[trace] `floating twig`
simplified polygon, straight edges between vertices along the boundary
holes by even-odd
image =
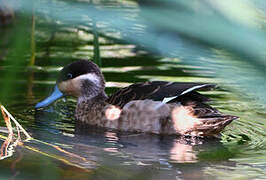
[[[14,135],[13,132],[12,123],[11,125],[10,117],[12,120],[12,118],[14,119],[6,109],[1,104],[1,109],[2,115],[6,124],[8,131],[8,136],[5,140],[0,149],[0,160],[7,158],[12,156],[14,151],[14,147],[21,143],[20,132],[18,125],[17,127],[16,125],[18,136],[17,140],[13,143],[12,143]],[[27,136],[26,133],[25,135]]]
[[[13,151],[14,144],[11,144],[12,139],[13,141],[13,136],[9,134],[7,138],[5,140],[1,147],[0,152],[1,152],[0,155],[0,160],[10,157],[13,155],[14,149]]]
[[[32,138],[25,130],[15,119],[6,109],[3,105],[0,104],[0,108],[8,130],[8,136],[6,137],[0,135],[0,139],[4,139],[5,140],[0,149],[0,160],[7,158],[12,156],[14,152],[14,148],[18,145],[21,145],[22,143],[20,134],[21,132],[27,137],[26,141],[28,140],[32,140],[42,144],[44,144],[53,148],[60,152],[69,156],[70,157],[78,159],[83,161],[84,162],[90,162],[91,164],[95,164],[94,162],[90,161],[85,158],[73,153],[67,151],[63,149],[58,146],[42,141]],[[30,146],[24,145],[24,147],[33,151],[37,152],[41,154],[61,161],[69,165],[78,167],[86,170],[86,168],[82,167],[79,165],[71,162],[63,157],[47,153],[44,152],[36,148]],[[14,137],[12,125],[10,119],[15,123],[17,132],[17,138],[15,142],[11,143],[13,141],[13,137]]]
[[[4,119],[6,116],[7,115],[15,124],[23,133],[27,138],[27,140],[32,139],[32,138],[25,130],[15,119],[6,109],[3,105],[0,105],[0,106],[3,116],[5,116]],[[12,125],[11,128],[12,130]]]
[[[9,135],[13,135],[13,130],[12,125],[10,121],[10,117],[8,115],[1,106],[1,109],[2,115],[5,121],[8,131],[8,132]]]

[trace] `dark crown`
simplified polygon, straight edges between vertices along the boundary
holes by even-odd
[[[101,78],[102,74],[99,68],[96,64],[91,61],[85,60],[81,60],[74,62],[66,66],[61,70],[57,80],[57,83],[71,79],[73,79],[81,75],[83,75],[89,73],[94,73],[99,76],[100,76]]]

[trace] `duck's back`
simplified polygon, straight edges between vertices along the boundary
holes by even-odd
[[[129,102],[135,100],[140,100],[149,99],[155,101],[162,101],[166,98],[176,97],[170,102],[178,101],[178,98],[182,96],[186,95],[186,97],[194,100],[203,102],[209,100],[206,97],[196,92],[195,90],[208,90],[216,86],[212,84],[196,83],[177,82],[155,81],[150,81],[152,82],[137,83],[121,89],[119,90],[108,98],[107,101],[110,104],[116,105],[117,106],[122,107]]]

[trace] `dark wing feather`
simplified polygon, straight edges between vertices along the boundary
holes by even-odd
[[[178,96],[182,94],[182,96],[186,94],[191,94],[190,98],[195,98],[198,100],[202,101],[206,101],[208,99],[207,98],[200,94],[194,91],[194,90],[199,89],[209,89],[214,87],[216,86],[212,84],[194,83],[187,83],[175,82],[157,81],[153,81],[151,82],[137,83],[121,89],[119,90],[107,99],[108,103],[122,107],[129,102],[133,100],[139,100],[150,99],[156,101],[162,101],[165,97],[169,97]],[[192,88],[194,87],[196,88],[191,91],[187,91]],[[197,86],[203,86],[204,84],[204,87],[198,87],[197,89]],[[175,100],[174,100],[170,102],[175,102]]]

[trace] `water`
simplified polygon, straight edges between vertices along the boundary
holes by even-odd
[[[91,57],[93,53],[92,46],[85,43],[84,36],[79,36],[79,40],[75,41],[78,35],[74,33],[59,32],[49,43],[43,43],[48,35],[36,35],[41,39],[38,43],[36,65],[42,69],[29,70],[22,68],[16,70],[17,75],[14,81],[10,82],[15,84],[6,99],[2,102],[34,139],[8,149],[10,157],[0,160],[0,179],[7,179],[131,179],[223,179],[266,179],[266,141],[265,110],[252,98],[226,88],[221,87],[213,91],[204,93],[213,99],[212,105],[225,113],[240,116],[239,120],[233,122],[224,130],[220,139],[212,138],[205,139],[199,138],[188,138],[172,136],[157,136],[159,135],[117,133],[94,128],[85,130],[75,127],[75,121],[73,117],[73,113],[75,106],[75,100],[67,97],[67,101],[61,100],[43,111],[34,111],[34,105],[47,96],[53,88],[58,71],[62,66],[79,58]],[[101,55],[103,63],[102,70],[107,82],[107,94],[113,93],[117,88],[136,82],[150,80],[161,80],[195,82],[212,82],[220,84],[223,80],[210,76],[215,72],[197,66],[187,65],[178,59],[159,57],[153,54],[144,54],[140,51],[136,52],[136,46],[101,42]],[[0,65],[1,74],[15,73],[8,66]],[[0,135],[7,136],[6,128],[1,128]],[[0,144],[4,144],[5,138],[0,136]],[[5,127],[5,123],[1,119],[0,123],[1,127]],[[0,84],[4,83],[2,78]]]

